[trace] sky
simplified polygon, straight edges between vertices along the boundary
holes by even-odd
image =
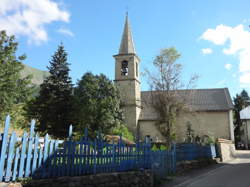
[[[28,65],[45,71],[52,56],[61,42],[63,43],[67,52],[71,70],[70,74],[74,83],[87,71],[97,74],[103,73],[113,80],[115,63],[113,56],[118,53],[125,19],[126,11],[128,12],[137,54],[141,58],[140,67],[141,73],[146,68],[151,68],[154,57],[164,48],[175,47],[181,55],[179,61],[183,66],[182,81],[188,80],[194,74],[200,75],[195,88],[228,88],[232,97],[244,88],[250,93],[250,17],[249,13],[250,1],[245,0],[123,0],[0,0],[0,30],[7,30],[7,34],[14,34],[19,43],[18,54],[26,53],[27,57],[24,63]],[[146,77],[140,77],[142,90],[148,90]]]

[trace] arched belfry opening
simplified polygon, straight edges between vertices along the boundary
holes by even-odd
[[[121,62],[121,75],[124,76],[128,76],[128,69],[129,71],[128,66],[128,61],[125,60]]]

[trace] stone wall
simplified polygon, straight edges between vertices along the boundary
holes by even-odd
[[[108,173],[92,175],[72,177],[66,176],[67,177],[62,177],[51,179],[35,180],[27,181],[26,184],[16,183],[0,183],[0,187],[84,187],[120,187],[152,187],[153,185],[153,176],[150,170],[146,170],[142,171],[121,172],[117,173]]]
[[[195,135],[204,136],[202,135],[207,135],[211,137],[218,138],[231,139],[229,112],[227,111],[207,112],[203,111],[205,112],[201,112],[187,113],[181,114],[177,117],[175,129],[176,133],[176,142],[180,143],[185,141],[187,130],[187,123],[191,123],[192,125],[191,127],[194,131]],[[139,122],[140,128],[140,132],[142,137],[147,136],[145,135],[150,135],[153,140],[156,141],[157,139],[163,141],[165,140],[158,129],[155,124],[157,122],[153,120],[140,120]]]
[[[223,139],[218,139],[218,146],[220,157],[222,162],[228,161],[234,159],[235,155],[235,146],[233,142],[229,140]]]

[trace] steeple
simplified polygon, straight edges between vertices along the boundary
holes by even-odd
[[[122,108],[124,112],[125,118],[125,122],[130,130],[136,135],[138,131],[138,122],[141,110],[141,94],[139,76],[139,64],[140,60],[135,51],[131,30],[128,19],[128,15],[126,15],[125,25],[122,37],[121,45],[120,46],[119,53],[113,56],[115,59],[115,83],[120,93],[121,101],[123,105]]]
[[[121,42],[119,52],[119,54],[136,54],[134,44],[132,35],[130,26],[128,18],[128,14],[126,14],[126,18],[125,22],[124,29]]]

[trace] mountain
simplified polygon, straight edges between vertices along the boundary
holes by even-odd
[[[21,75],[22,76],[24,77],[28,75],[32,75],[33,76],[32,80],[31,80],[33,84],[37,85],[37,86],[41,84],[45,78],[49,76],[49,72],[40,70],[29,66],[25,64],[22,65],[24,65],[24,69],[22,70]]]

